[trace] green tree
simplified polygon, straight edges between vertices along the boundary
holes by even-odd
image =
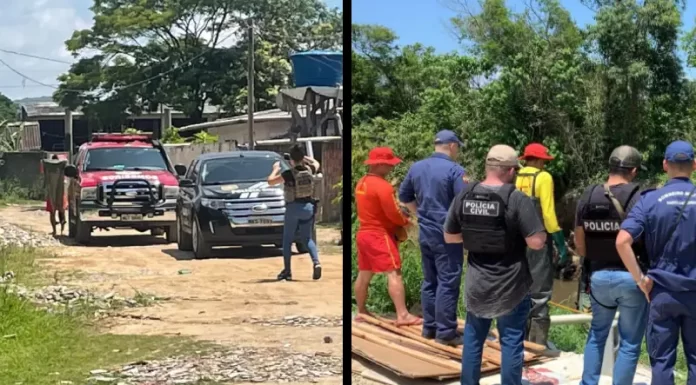
[[[239,102],[245,97],[248,42],[247,26],[253,21],[256,33],[255,66],[256,72],[255,95],[259,109],[274,105],[274,95],[280,87],[288,84],[290,69],[288,58],[291,51],[337,48],[342,40],[342,12],[328,8],[321,0],[262,0],[258,1],[224,0],[95,0],[92,8],[95,24],[89,29],[76,31],[66,43],[67,49],[75,55],[97,54],[81,59],[72,66],[70,71],[59,78],[61,84],[53,97],[63,106],[74,108],[82,106],[86,113],[117,125],[123,122],[126,113],[138,114],[143,111],[156,111],[163,103],[182,111],[195,121],[201,121],[205,103],[221,104],[231,113],[239,113],[244,103]]]
[[[0,93],[0,121],[13,121],[17,120],[18,106],[14,102],[4,95]]]

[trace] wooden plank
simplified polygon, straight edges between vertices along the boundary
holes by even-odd
[[[353,321],[352,326],[353,330],[357,330],[371,334],[402,345],[411,348],[423,349],[426,352],[449,359],[449,358],[460,359],[460,358],[453,354],[439,350],[415,340],[410,339],[410,338],[389,332],[375,326],[362,324]]]
[[[461,365],[451,361],[437,357],[434,357],[400,345],[382,338],[369,334],[359,330],[351,330],[351,335],[391,349],[428,363],[436,365],[447,369],[456,370],[460,370]]]

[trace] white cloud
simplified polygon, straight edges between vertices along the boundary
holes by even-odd
[[[65,42],[75,30],[89,28],[92,23],[89,8],[91,0],[2,0],[2,12],[0,12],[0,34],[3,38],[0,42],[0,48],[64,61],[72,62],[73,58],[65,48]],[[69,64],[65,64],[36,59],[0,52],[0,59],[25,75],[46,84],[56,84],[58,76],[69,68]],[[0,92],[13,99],[51,95],[54,89],[41,86],[23,78],[8,68],[0,64]]]
[[[93,24],[92,13],[89,9],[94,0],[0,0],[2,7],[0,14],[0,49],[8,50],[70,62],[75,61],[65,47],[65,42],[74,31],[88,28]],[[0,58],[17,71],[42,83],[56,85],[58,76],[69,69],[69,64],[58,63],[0,52]],[[50,96],[55,89],[39,85],[18,75],[0,63],[0,92],[14,100],[29,97]],[[329,6],[342,8],[340,0],[325,0]],[[223,43],[224,47],[233,43],[234,37]]]

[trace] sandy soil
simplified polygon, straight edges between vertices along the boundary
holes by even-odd
[[[205,260],[191,260],[192,253],[178,251],[176,244],[167,244],[163,238],[128,230],[94,231],[92,243],[88,246],[77,245],[64,239],[65,246],[55,248],[56,258],[41,261],[42,265],[58,277],[62,284],[76,285],[106,293],[113,291],[125,296],[131,296],[137,291],[171,299],[149,307],[137,309],[133,313],[157,318],[162,320],[110,319],[104,327],[109,333],[124,334],[145,334],[184,335],[221,344],[283,347],[297,351],[330,353],[341,356],[343,351],[342,327],[308,327],[264,326],[244,322],[251,317],[268,318],[281,318],[294,315],[309,316],[340,317],[342,313],[342,249],[331,244],[339,237],[338,230],[318,229],[318,240],[323,271],[323,279],[316,281],[311,280],[312,266],[308,255],[294,255],[293,260],[293,282],[278,282],[274,279],[282,268],[282,256],[277,249],[229,249],[217,250],[213,258]],[[50,233],[51,229],[47,216],[34,208],[20,207],[8,207],[0,211],[0,220],[35,232]],[[330,336],[333,343],[324,343],[324,336]]]

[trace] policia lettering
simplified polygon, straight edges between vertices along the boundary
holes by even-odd
[[[639,189],[637,184],[631,183],[629,188],[623,189],[615,197],[608,186],[595,185],[590,188],[587,197],[586,204],[581,214],[582,225],[585,231],[586,245],[586,258],[591,261],[620,264],[621,260],[615,246],[616,237],[620,229],[620,225],[626,215],[625,211],[628,204]]]
[[[467,185],[462,202],[462,238],[464,247],[471,253],[490,254],[505,254],[517,249],[518,239],[516,231],[508,231],[509,226],[505,215],[507,206],[510,196],[515,189],[515,185],[509,184],[503,185],[498,192],[488,192],[482,193],[473,191],[479,184],[479,182]],[[522,250],[524,247],[524,242],[522,242]]]

